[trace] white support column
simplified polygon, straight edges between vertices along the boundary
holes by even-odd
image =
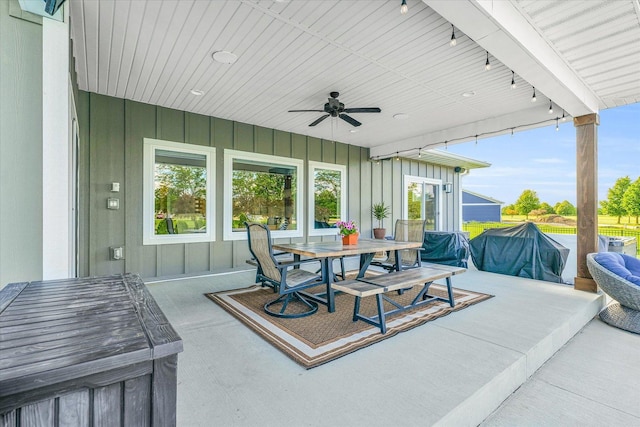
[[[43,280],[70,277],[74,275],[74,259],[71,235],[71,178],[72,174],[71,161],[72,154],[69,127],[69,36],[68,13],[65,13],[65,23],[43,17],[43,105],[43,162],[42,166],[43,178],[43,215],[42,222]]]

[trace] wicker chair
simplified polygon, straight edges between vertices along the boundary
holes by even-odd
[[[245,223],[247,229],[249,250],[258,264],[256,281],[274,287],[280,295],[277,299],[267,303],[264,308],[267,313],[273,316],[287,318],[297,318],[310,315],[316,312],[318,308],[317,303],[304,298],[299,291],[325,283],[324,274],[319,275],[298,268],[302,263],[321,262],[317,259],[281,262],[274,257],[269,228],[263,224]]]
[[[424,233],[426,221],[420,220],[397,220],[395,225],[394,240],[399,241],[407,241],[424,242]],[[400,264],[403,269],[421,266],[421,259],[420,252],[423,248],[409,249],[400,251]],[[391,271],[397,270],[396,263],[395,251],[390,251],[385,260],[372,262],[371,265],[379,266]]]
[[[640,285],[632,282],[611,271],[597,261],[599,257],[620,257],[623,267],[626,256],[615,253],[601,252],[603,253],[592,253],[587,255],[587,266],[593,278],[600,288],[608,295],[617,302],[609,305],[600,312],[599,317],[606,323],[621,329],[640,334]],[[637,263],[640,265],[640,259]]]

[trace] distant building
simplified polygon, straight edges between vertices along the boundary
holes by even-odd
[[[501,207],[504,202],[476,193],[463,189],[462,192],[462,212],[463,222],[477,221],[480,222],[501,222]]]

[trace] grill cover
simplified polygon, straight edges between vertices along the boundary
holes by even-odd
[[[469,241],[464,233],[458,232],[424,231],[423,251],[421,251],[421,260],[425,262],[429,262],[454,266],[467,268],[469,253]]]
[[[561,276],[570,250],[540,231],[533,222],[526,223],[511,227],[485,230],[482,234],[470,240],[470,249],[473,263],[480,270],[528,278],[561,283],[563,278]]]

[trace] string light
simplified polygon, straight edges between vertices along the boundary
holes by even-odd
[[[452,28],[452,33],[450,42],[450,46],[452,47],[456,46],[457,42],[455,35],[455,29],[453,24],[451,24]]]
[[[536,94],[535,87],[533,87],[533,95],[531,99],[531,102],[536,102],[537,98],[536,99]]]
[[[418,158],[421,158],[421,153],[422,155],[421,150],[421,149],[418,149]]]
[[[486,57],[485,70],[487,70],[487,71],[491,69],[491,65],[489,59],[489,54],[487,50],[486,52]]]
[[[549,111],[548,109],[548,114],[552,114],[553,113],[553,109],[552,102],[550,99]]]
[[[567,121],[566,120],[565,112],[563,108],[563,114],[561,120],[563,122]]]
[[[511,88],[514,89],[518,86],[516,84],[515,81],[515,74],[513,70],[512,71],[512,75]]]
[[[558,131],[559,131],[559,126],[558,121],[559,123],[559,119],[560,118],[556,117],[556,126],[555,130]]]
[[[408,11],[408,6],[406,2],[406,0],[402,0],[401,5],[401,6],[400,10],[401,14],[406,14]]]
[[[431,143],[420,147],[403,150],[403,153],[415,153],[416,148],[421,151],[430,149],[430,147],[436,148],[439,146],[446,145],[450,142],[463,142],[475,138],[476,143],[477,145],[478,138],[482,136],[496,136],[504,133],[510,131],[513,137],[515,129],[535,127],[541,125],[554,123],[552,122],[559,120],[559,116],[555,118],[549,119],[541,121],[524,124],[518,126],[505,128],[481,133],[474,135],[470,135],[445,141]],[[376,164],[382,159],[396,158],[399,161],[399,150],[394,153],[384,154],[375,157]],[[374,161],[374,157],[369,160]]]
[[[448,142],[449,141],[444,141],[445,150],[448,150],[448,144],[447,146]]]

